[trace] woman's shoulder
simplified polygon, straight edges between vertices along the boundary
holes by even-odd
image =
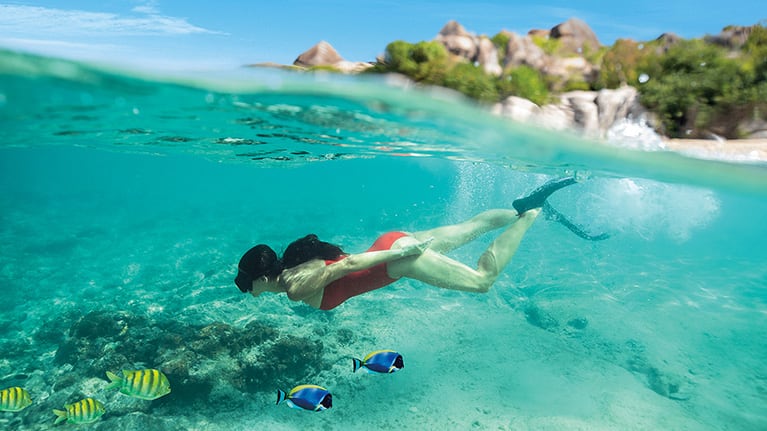
[[[306,270],[312,270],[326,265],[326,261],[322,259],[311,259],[307,261],[290,268],[286,268],[283,272],[300,272]]]
[[[313,259],[291,268],[283,270],[279,277],[279,282],[284,288],[290,298],[294,300],[305,299],[302,294],[298,294],[295,292],[304,292],[308,289],[313,291],[316,290],[321,292],[327,283],[330,273],[326,269],[325,260]]]
[[[284,269],[280,275],[281,279],[288,284],[297,279],[304,279],[307,274],[314,273],[318,270],[326,266],[326,262],[321,259],[312,259],[293,267]]]

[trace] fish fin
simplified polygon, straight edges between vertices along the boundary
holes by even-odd
[[[353,372],[355,372],[363,366],[363,362],[359,359],[355,358],[352,358],[353,362]]]
[[[287,398],[287,396],[286,392],[283,391],[278,389],[277,394],[277,400],[276,404],[278,405],[279,404]]]
[[[54,423],[54,425],[59,423],[67,419],[67,413],[68,412],[60,410],[54,409],[52,411],[57,417]]]
[[[106,388],[106,390],[109,390],[117,388],[121,386],[123,379],[123,378],[107,370],[106,374],[109,379],[110,379],[110,383]]]

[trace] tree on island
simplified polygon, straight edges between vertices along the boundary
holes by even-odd
[[[481,103],[497,103],[515,95],[540,105],[558,101],[559,96],[573,90],[601,90],[630,86],[636,88],[643,106],[656,115],[659,132],[671,137],[705,137],[711,134],[732,138],[767,134],[767,28],[761,24],[750,26],[728,26],[719,35],[689,40],[667,33],[652,41],[639,42],[620,38],[611,47],[602,46],[586,23],[576,19],[571,19],[548,30],[532,30],[524,37],[505,30],[491,37],[469,33],[455,21],[449,22],[432,41],[409,42],[398,40],[387,45],[383,56],[374,63],[350,62],[344,60],[324,41],[299,57],[294,64],[312,70],[336,70],[345,72],[390,73],[403,74],[418,83],[452,88]],[[317,52],[333,57],[333,63],[315,62]]]

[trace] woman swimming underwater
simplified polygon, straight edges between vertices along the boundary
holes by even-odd
[[[414,279],[440,288],[483,293],[487,292],[514,255],[524,235],[543,209],[547,216],[563,224],[578,235],[591,240],[602,240],[608,235],[590,236],[568,221],[546,203],[546,198],[555,191],[575,183],[575,178],[566,178],[548,182],[528,195],[513,202],[513,209],[496,209],[485,211],[462,223],[413,233],[389,232],[380,236],[366,252],[349,255],[339,247],[319,240],[316,235],[308,235],[289,244],[281,258],[267,245],[257,245],[246,252],[240,260],[235,283],[242,292],[257,296],[264,292],[286,293],[292,301],[301,301],[320,310],[330,310],[352,297],[386,286],[403,277]],[[480,257],[476,269],[454,260],[443,254],[463,245],[488,232],[505,228]]]

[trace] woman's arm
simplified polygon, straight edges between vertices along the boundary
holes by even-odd
[[[415,241],[404,245],[399,248],[354,254],[348,256],[344,259],[327,266],[326,269],[328,273],[328,284],[354,272],[370,268],[380,264],[387,263],[404,258],[412,256],[421,255],[430,245],[434,238],[429,238],[423,241],[418,241],[413,238]]]
[[[395,249],[360,253],[350,255],[340,261],[314,269],[305,268],[285,275],[283,279],[288,286],[287,293],[291,300],[303,300],[316,294],[327,285],[351,273],[373,267],[377,265],[390,262],[411,256],[420,255],[427,249],[434,238],[430,238],[422,242],[417,242]]]

